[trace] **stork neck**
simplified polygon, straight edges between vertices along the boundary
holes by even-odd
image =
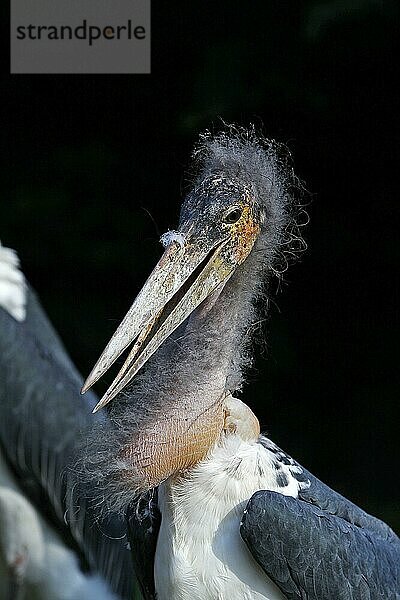
[[[195,311],[184,326],[183,331],[178,331],[175,341],[181,349],[170,358],[174,361],[177,375],[181,381],[189,365],[191,376],[183,378],[189,390],[193,384],[202,389],[205,395],[221,395],[228,391],[232,392],[241,387],[244,370],[252,361],[250,346],[252,327],[256,319],[255,298],[259,291],[261,276],[256,260],[250,256],[237,270],[221,291],[218,290],[199,307]]]
[[[126,401],[114,405],[111,415],[123,437],[122,449],[119,456],[126,462],[126,469],[130,474],[133,488],[137,491],[148,490],[167,478],[192,466],[202,460],[219,439],[224,427],[225,417],[224,401],[227,394],[241,387],[243,369],[251,360],[249,349],[250,328],[255,318],[254,300],[260,276],[252,261],[246,261],[220,293],[201,305],[192,315],[160,348],[147,364],[147,368],[140,374],[125,397]],[[130,400],[131,394],[136,409],[132,411]]]

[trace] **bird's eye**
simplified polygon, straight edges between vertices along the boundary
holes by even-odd
[[[242,210],[239,208],[235,208],[231,210],[224,216],[224,222],[229,224],[233,224],[235,223],[241,218],[242,214]]]

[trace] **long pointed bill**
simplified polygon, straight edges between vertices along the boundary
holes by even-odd
[[[109,368],[127,347],[135,341],[132,350],[116,378],[95,408],[94,412],[106,405],[129,383],[141,368],[160,346],[193,311],[205,299],[231,276],[236,265],[231,262],[225,252],[227,240],[218,243],[211,247],[200,249],[194,245],[183,246],[174,242],[169,245],[120,325],[97,362],[82,388],[82,393],[89,389]]]

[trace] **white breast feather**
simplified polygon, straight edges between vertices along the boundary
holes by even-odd
[[[210,456],[192,469],[188,475],[172,483],[168,482],[161,486],[159,492],[159,503],[162,514],[162,523],[158,539],[155,563],[155,580],[158,600],[284,600],[284,596],[254,560],[240,536],[240,522],[248,500],[258,490],[277,491],[282,494],[297,497],[300,484],[292,474],[298,467],[281,464],[281,472],[287,476],[288,483],[287,487],[279,487],[277,483],[275,454],[257,442],[244,441],[236,435],[225,435],[220,445],[215,447]]]

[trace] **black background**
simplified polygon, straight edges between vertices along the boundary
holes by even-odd
[[[253,407],[271,438],[331,486],[396,527],[400,524],[396,509],[398,472],[398,263],[398,104],[394,94],[397,66],[397,3],[362,0],[314,2],[152,1],[152,75],[6,76],[3,87],[0,235],[4,245],[18,249],[24,270],[80,370],[86,375],[160,254],[159,234],[176,226],[184,173],[192,146],[201,130],[219,127],[219,118],[244,124],[255,123],[268,136],[289,144],[297,171],[310,190],[310,223],[305,233],[309,251],[286,274],[282,292],[276,296],[267,328],[268,351],[260,356],[243,399]]]

